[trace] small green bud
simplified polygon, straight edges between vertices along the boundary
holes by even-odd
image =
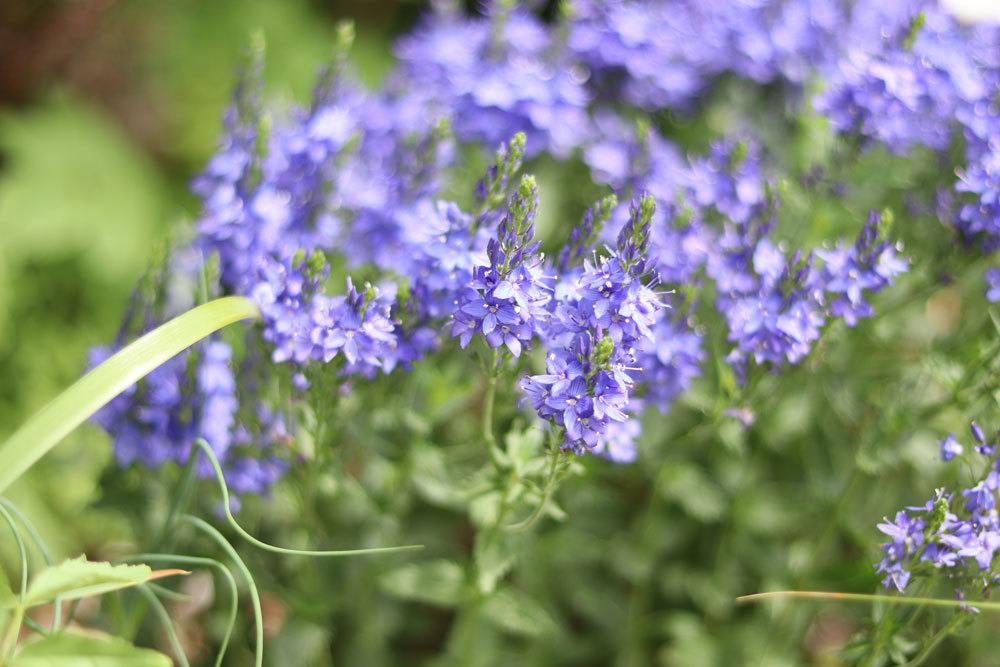
[[[526,136],[524,132],[518,132],[513,136],[508,145],[508,155],[507,160],[509,164],[516,164],[517,166],[512,168],[511,172],[520,167],[520,164],[523,159],[526,144]]]
[[[741,165],[747,157],[749,149],[745,142],[738,142],[734,147],[731,156],[730,162],[733,169]]]
[[[941,492],[935,500],[931,513],[928,528],[929,532],[935,532],[945,521],[950,508],[947,498]]]
[[[366,281],[364,285],[364,292],[365,304],[369,303],[377,296],[378,292],[377,288],[370,283]]]
[[[405,308],[412,296],[410,279],[407,276],[400,279],[397,288],[397,302],[400,308]]]
[[[921,30],[924,26],[926,22],[926,15],[924,11],[920,11],[913,19],[911,22],[906,35],[903,40],[903,48],[906,50],[911,50]]]
[[[440,141],[449,137],[452,131],[451,119],[447,115],[437,120],[433,129],[433,136],[435,140]]]
[[[353,20],[343,20],[338,22],[335,28],[334,48],[338,54],[346,54],[351,48],[354,42],[356,35],[355,26]]]
[[[292,267],[295,268],[302,266],[306,258],[306,253],[305,249],[299,248],[293,255],[291,263]]]
[[[640,225],[637,227],[645,228],[650,222],[654,213],[655,215],[656,205],[655,200],[652,195],[646,194],[641,197],[639,209],[640,217]]]
[[[607,368],[612,354],[614,350],[614,341],[607,335],[598,341],[594,348],[592,355],[594,368]]]
[[[527,174],[522,176],[518,189],[518,195],[524,198],[529,198],[537,188],[537,183],[535,178],[532,174]]]
[[[309,271],[314,275],[320,275],[325,270],[327,263],[326,255],[321,250],[314,250],[309,257],[308,264]]]

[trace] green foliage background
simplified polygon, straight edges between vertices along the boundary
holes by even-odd
[[[555,496],[561,516],[546,516],[530,531],[502,535],[472,551],[474,527],[494,520],[500,500],[476,471],[483,455],[475,432],[485,384],[460,364],[422,365],[400,393],[391,378],[380,379],[339,403],[331,416],[339,447],[303,467],[268,501],[249,500],[239,516],[257,534],[275,543],[320,548],[420,542],[425,553],[319,562],[245,551],[265,598],[269,632],[268,665],[789,665],[850,663],[850,649],[837,654],[855,632],[880,623],[884,609],[797,601],[740,608],[735,596],[779,587],[873,592],[879,538],[874,522],[964,473],[938,464],[937,441],[947,430],[961,431],[971,418],[997,425],[996,330],[981,296],[981,266],[960,255],[933,217],[917,213],[896,226],[910,253],[923,259],[875,304],[879,317],[852,330],[835,326],[805,365],[740,393],[712,369],[668,416],[649,416],[639,463],[623,468],[584,458]],[[254,30],[262,31],[268,43],[268,98],[280,102],[306,98],[316,69],[330,53],[336,18],[357,15],[359,37],[352,54],[365,79],[374,82],[389,64],[388,37],[413,21],[416,4],[249,0],[130,2],[113,4],[95,31],[80,38],[81,59],[124,72],[110,90],[69,69],[40,78],[30,92],[0,113],[0,439],[82,371],[87,349],[113,337],[133,282],[198,210],[186,183],[212,151],[240,52]],[[74,434],[14,489],[10,496],[38,525],[58,554],[109,558],[151,542],[181,473],[169,468],[158,475],[113,467],[106,436],[88,426]],[[850,200],[812,201],[793,181],[782,185],[788,203],[780,227],[789,239],[815,243],[856,227],[867,208],[896,205],[937,167],[928,160],[902,160],[875,153],[863,156],[843,176],[855,185]],[[807,116],[790,135],[760,118],[769,146],[799,170],[828,160],[832,149],[824,124]],[[524,492],[542,446],[516,413],[511,388],[501,388],[499,424],[518,471],[511,486]],[[721,87],[701,123],[674,128],[689,148],[699,149],[735,115],[754,108],[754,94],[736,85]],[[987,615],[936,653],[935,664],[995,665],[996,618]],[[207,661],[219,633],[221,608],[173,609],[194,654]],[[129,630],[150,645],[162,640],[135,615],[132,598],[110,596],[91,621]],[[551,230],[565,201],[581,206],[552,165],[539,164],[544,214]],[[470,558],[497,581],[497,594],[478,607],[463,604]],[[925,635],[941,618],[927,610],[905,633],[888,641],[886,655]],[[752,410],[757,420],[747,429],[724,412],[735,405]],[[206,483],[196,499],[203,515],[210,516],[218,501]],[[246,635],[238,637],[228,665],[249,664]],[[215,553],[212,544],[180,536],[189,553]],[[891,614],[880,626],[884,634],[900,617]],[[56,11],[43,2],[30,11]]]

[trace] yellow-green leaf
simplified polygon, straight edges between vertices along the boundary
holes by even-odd
[[[184,573],[180,570],[168,570],[154,571],[146,565],[116,565],[106,562],[90,562],[82,556],[45,569],[36,576],[29,586],[24,603],[25,608],[50,603],[58,596],[64,601],[79,599],[141,584],[151,580]]]
[[[14,658],[11,667],[171,667],[171,662],[168,657],[154,650],[136,647],[130,643],[117,637],[84,635],[65,632],[25,645]]]

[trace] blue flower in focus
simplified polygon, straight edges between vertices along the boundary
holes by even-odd
[[[491,348],[505,347],[517,358],[524,346],[529,344],[549,315],[546,307],[551,297],[543,270],[543,258],[539,253],[540,242],[534,240],[534,221],[537,211],[537,187],[532,177],[524,176],[499,225],[496,238],[490,240],[487,247],[488,264],[475,267],[470,284],[459,294],[453,314],[452,335],[458,338],[464,349],[476,333],[482,335]]]

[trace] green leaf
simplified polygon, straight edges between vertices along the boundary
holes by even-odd
[[[260,316],[254,302],[242,297],[225,297],[199,306],[166,323],[127,346],[81,378],[32,417],[0,447],[0,493],[4,490],[71,431],[120,393],[181,351],[227,325],[240,320]]]
[[[84,555],[45,569],[34,578],[29,587],[24,602],[25,608],[50,603],[58,596],[64,601],[79,599],[141,584],[151,580],[182,573],[181,570],[152,571],[147,565],[115,565],[105,562],[89,562]]]
[[[545,460],[544,451],[542,446],[543,434],[539,428],[529,428],[522,431],[513,431],[506,436],[507,452],[518,475],[523,476],[529,472],[534,472],[538,469],[544,467]]]
[[[17,597],[11,587],[6,573],[2,566],[0,566],[0,610],[7,609],[14,607],[18,602]]]
[[[524,593],[513,589],[506,589],[497,592],[485,601],[482,614],[500,627],[510,632],[531,637],[536,637],[555,633],[559,629],[555,622],[544,608]]]
[[[405,600],[413,600],[443,607],[452,607],[459,603],[462,599],[464,574],[461,567],[456,562],[445,560],[437,560],[428,562],[408,564],[385,573],[380,579],[379,584],[386,593]]]
[[[24,646],[14,659],[11,667],[171,667],[171,662],[168,657],[154,650],[136,647],[124,640],[116,637],[61,633]]]
[[[474,554],[477,576],[476,582],[479,590],[484,594],[492,593],[496,588],[498,582],[514,565],[520,544],[523,540],[522,536],[504,531],[493,531],[479,536],[476,542]]]

